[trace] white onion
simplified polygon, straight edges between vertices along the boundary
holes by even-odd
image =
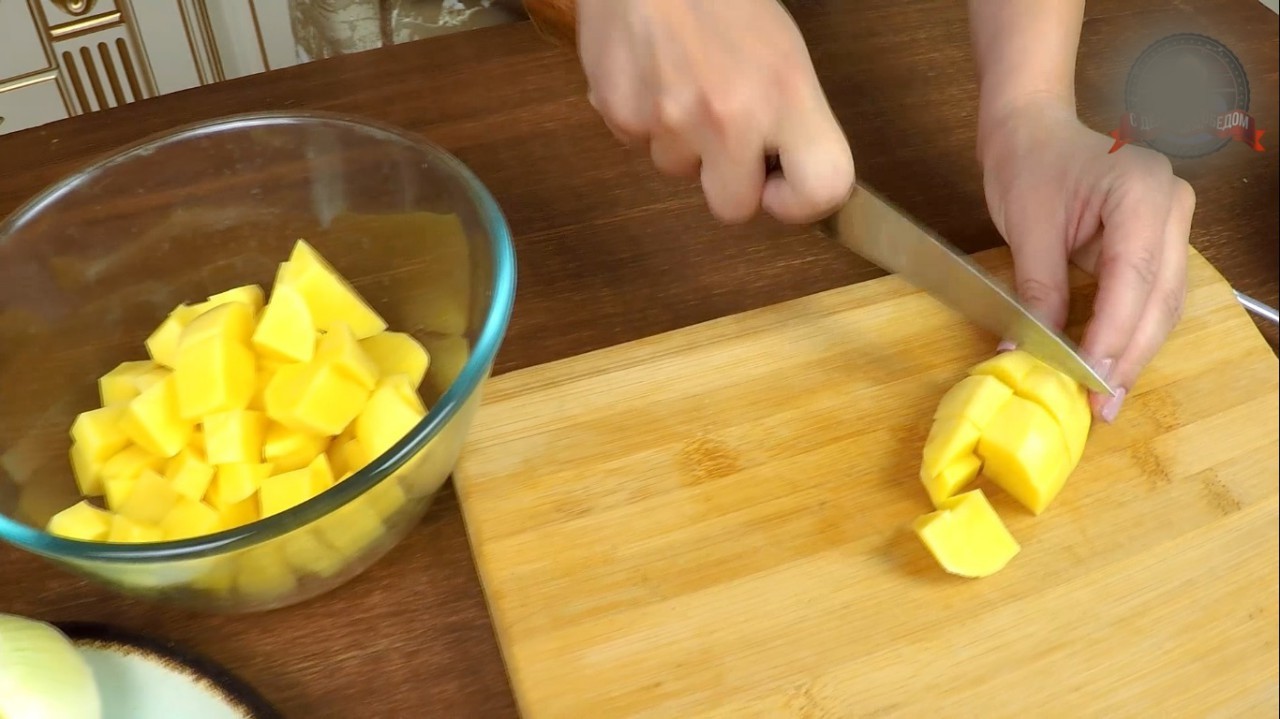
[[[92,671],[83,657],[67,637],[55,627],[47,623],[13,615],[0,613],[0,719],[100,719],[102,712],[98,688]]]

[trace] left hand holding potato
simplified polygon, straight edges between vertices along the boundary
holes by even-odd
[[[994,224],[1013,251],[1017,294],[1047,321],[1060,328],[1065,322],[1068,308],[1068,261],[1073,261],[1098,279],[1098,293],[1080,347],[1117,392],[1115,397],[1091,396],[1092,409],[1103,421],[1114,421],[1128,389],[1164,342],[1180,317],[1185,294],[1188,240],[1196,196],[1189,184],[1172,174],[1168,160],[1159,153],[1131,145],[1109,154],[1112,138],[1083,126],[1070,106],[1055,99],[1027,100],[988,121],[980,132],[979,147],[987,202]]]

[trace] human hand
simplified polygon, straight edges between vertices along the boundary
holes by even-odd
[[[1196,196],[1189,184],[1173,175],[1167,158],[1156,152],[1130,144],[1109,155],[1112,139],[1081,124],[1070,106],[1058,100],[1030,100],[989,119],[979,131],[979,156],[984,172],[984,188],[992,220],[1012,250],[1018,295],[1044,320],[1061,329],[1068,311],[1068,261],[1073,261],[1098,279],[1098,291],[1080,348],[1116,391],[1116,397],[1091,396],[1094,413],[1106,422],[1114,421],[1127,392],[1179,320],[1184,302],[1189,234]]]
[[[699,179],[711,213],[724,222],[748,221],[761,208],[783,222],[812,222],[834,210],[850,193],[855,175],[850,147],[825,98],[799,30],[778,0],[736,0],[732,2],[688,2],[684,0],[577,0],[579,52],[590,88],[591,101],[615,135],[628,144],[646,144],[656,168],[669,175]],[[776,153],[786,175],[765,176],[765,157]]]

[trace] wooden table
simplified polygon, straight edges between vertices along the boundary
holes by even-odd
[[[494,192],[510,219],[518,245],[520,288],[514,319],[495,371],[505,372],[878,276],[882,273],[809,230],[783,227],[764,219],[734,228],[720,228],[708,215],[696,187],[660,178],[642,157],[616,146],[586,101],[576,59],[549,45],[527,24],[488,29],[320,62],[209,86],[0,138],[0,213],[7,213],[41,187],[126,142],[184,123],[236,112],[269,109],[320,109],[357,113],[400,125],[440,143],[470,165]],[[0,548],[0,610],[43,618],[110,621],[168,636],[220,660],[256,685],[291,717],[390,716],[498,717],[516,712],[471,559],[455,497],[448,491],[417,530],[381,563],[339,590],[301,606],[257,616],[206,617],[122,599],[7,546]],[[987,216],[974,157],[975,89],[962,3],[811,0],[792,3],[838,114],[853,140],[859,174],[918,217],[971,252],[1000,242]],[[1090,3],[1081,52],[1078,92],[1083,116],[1093,127],[1109,131],[1119,116],[1125,73],[1142,47],[1170,31],[1198,31],[1218,38],[1237,52],[1252,80],[1252,111],[1267,133],[1265,154],[1238,145],[1175,167],[1198,191],[1193,243],[1236,287],[1274,306],[1280,292],[1277,202],[1277,20],[1256,0],[1172,5],[1162,0],[1111,0]],[[1275,347],[1275,328],[1262,328]]]

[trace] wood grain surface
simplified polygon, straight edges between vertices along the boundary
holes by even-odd
[[[766,219],[726,229],[714,223],[694,186],[661,178],[640,152],[619,148],[587,103],[580,67],[526,23],[480,30],[308,64],[195,89],[0,137],[0,213],[8,213],[44,186],[127,143],[181,124],[236,112],[270,109],[319,109],[354,113],[397,124],[443,145],[467,163],[495,193],[514,229],[520,265],[519,294],[510,332],[496,366],[498,374],[877,277],[883,274],[806,228],[784,228]],[[290,716],[329,717],[363,716],[375,705],[380,716],[502,717],[516,712],[453,495],[448,493],[401,546],[354,583],[303,606],[255,617],[208,617],[117,598],[7,546],[0,548],[0,610],[47,618],[110,621],[172,637],[225,663],[259,687]],[[985,211],[973,153],[975,88],[962,3],[889,0],[796,0],[789,4],[809,41],[831,102],[853,141],[858,172],[897,203],[969,251],[1000,244]],[[1081,111],[1092,126],[1105,131],[1117,121],[1127,67],[1148,42],[1173,29],[1203,32],[1223,40],[1241,57],[1253,85],[1252,111],[1266,130],[1279,127],[1276,16],[1256,2],[1170,3],[1159,0],[1099,0],[1089,3],[1078,76]],[[1278,292],[1277,152],[1252,153],[1237,144],[1209,157],[1176,165],[1199,192],[1192,242],[1233,285],[1275,306]]]
[[[523,715],[529,717],[1029,716],[1052,706],[1054,716],[1179,715],[1274,716],[1277,710],[1277,476],[1280,471],[1280,365],[1216,271],[1193,254],[1186,318],[1134,390],[1129,411],[1114,425],[1095,425],[1080,464],[1053,505],[1037,518],[985,481],[986,493],[1024,549],[1001,573],[975,582],[944,574],[908,527],[933,507],[918,479],[921,451],[939,400],[976,363],[991,356],[996,339],[896,277],[882,278],[509,374],[491,383],[454,482]],[[1087,314],[1093,282],[1076,273],[1073,335]],[[999,278],[1012,280],[1010,253],[1002,247],[977,255]]]

